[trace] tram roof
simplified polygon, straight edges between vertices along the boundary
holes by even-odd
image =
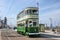
[[[18,15],[22,13],[23,11],[30,10],[38,10],[38,7],[28,7],[26,8],[19,13]]]
[[[31,10],[29,9],[34,10],[38,10],[38,7],[28,7],[24,9],[27,10]]]

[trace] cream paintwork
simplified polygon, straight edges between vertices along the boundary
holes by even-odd
[[[38,18],[38,15],[28,15],[24,16],[23,18],[21,18],[18,20],[16,21],[21,21],[25,19],[32,18]]]

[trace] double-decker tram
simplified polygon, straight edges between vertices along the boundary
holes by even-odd
[[[39,33],[39,22],[38,18],[39,20],[38,15],[38,7],[28,7],[26,8],[17,15],[17,32],[25,35],[38,35]]]

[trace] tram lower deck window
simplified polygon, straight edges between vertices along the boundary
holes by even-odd
[[[18,24],[18,26],[22,27],[23,26],[25,25],[23,24]]]
[[[33,26],[36,26],[36,22],[33,22]]]

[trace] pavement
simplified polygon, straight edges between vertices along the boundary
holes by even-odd
[[[50,33],[44,32],[40,32],[40,34],[52,35],[55,36],[60,36],[60,34],[52,32],[53,33],[49,32]]]

